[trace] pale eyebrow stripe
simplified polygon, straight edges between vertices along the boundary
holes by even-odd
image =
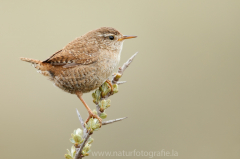
[[[97,36],[105,36],[103,37],[112,36],[116,36],[113,34],[106,34],[102,35],[103,34]]]

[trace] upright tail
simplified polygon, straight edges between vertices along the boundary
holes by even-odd
[[[46,76],[49,76],[50,75],[48,69],[48,65],[39,60],[32,59],[28,58],[25,58],[21,57],[20,59],[23,61],[25,61],[33,64],[31,65],[36,68],[38,70],[37,72],[42,74]]]
[[[33,64],[32,65],[32,66],[39,70],[43,70],[41,68],[42,65],[42,61],[38,60],[31,59],[29,58],[25,58],[21,57],[20,59],[23,61],[25,61]]]
[[[19,58],[23,61],[24,61],[34,64],[40,64],[42,62],[40,60],[36,60],[28,58],[24,58],[23,57]]]

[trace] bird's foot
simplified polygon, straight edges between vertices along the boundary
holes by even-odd
[[[111,92],[109,93],[113,94],[113,90],[114,90],[113,86],[110,80],[106,80],[106,81],[111,89]]]
[[[85,120],[85,124],[87,124],[90,118],[95,118],[99,120],[100,128],[102,125],[102,120],[99,116],[95,114],[91,111],[90,113],[89,111],[89,115],[86,121]]]

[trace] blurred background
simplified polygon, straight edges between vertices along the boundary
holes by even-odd
[[[55,87],[47,78],[37,73],[35,69],[27,63],[20,61],[18,57],[26,57],[43,60],[62,48],[69,42],[91,30],[104,26],[108,26],[116,28],[125,35],[137,35],[138,38],[125,41],[120,64],[121,65],[138,50],[139,53],[132,64],[126,71],[121,80],[127,80],[126,84],[120,86],[119,93],[111,97],[112,105],[107,111],[108,119],[112,119],[127,116],[126,120],[111,125],[105,126],[99,131],[93,134],[94,142],[91,147],[92,152],[103,151],[141,151],[145,152],[158,151],[174,151],[178,153],[178,157],[158,156],[162,158],[197,159],[223,159],[227,158],[240,159],[240,82],[240,0],[203,0],[199,1],[183,0],[147,0],[123,0],[119,1],[107,0],[101,1],[97,0],[49,1],[45,0],[39,1],[10,1],[0,0],[0,52],[1,56],[0,71],[0,94],[0,150],[1,158],[8,159],[24,159],[28,158],[41,159],[61,159],[72,144],[68,141],[74,129],[81,127],[77,117],[75,109],[77,108],[86,120],[87,112],[78,98],[74,95],[68,94]],[[92,109],[96,107],[92,102],[91,92],[83,96]],[[138,158],[141,156],[131,156],[131,158]],[[90,154],[89,158],[97,158]],[[143,158],[151,158],[151,156],[143,156]]]

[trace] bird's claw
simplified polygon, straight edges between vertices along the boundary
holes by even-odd
[[[113,94],[114,90],[113,92],[114,89],[112,84],[110,80],[106,80],[106,81],[111,89],[111,92],[109,93]]]
[[[86,121],[85,122],[86,125],[90,119],[91,118],[97,118],[99,120],[100,128],[102,125],[102,120],[98,115],[94,114],[91,112],[89,112],[89,115]]]

